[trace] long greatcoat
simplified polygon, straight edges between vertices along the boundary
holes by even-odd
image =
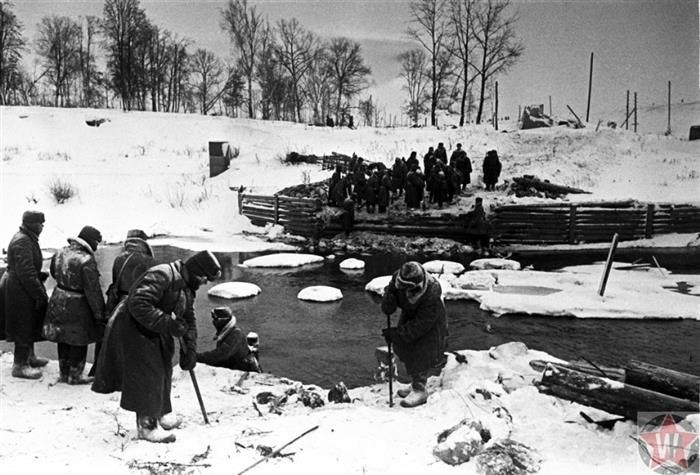
[[[138,414],[158,417],[172,411],[170,396],[172,376],[172,362],[175,348],[174,339],[169,330],[169,321],[172,312],[187,325],[187,330],[183,338],[187,352],[196,352],[197,336],[194,308],[194,292],[186,284],[182,276],[183,262],[179,260],[170,264],[162,264],[150,268],[134,283],[126,299],[121,300],[110,318],[98,362],[92,390],[101,394],[122,390],[120,407]],[[124,363],[119,369],[109,364],[113,348],[120,348]]]
[[[423,295],[412,304],[407,297],[405,290],[396,288],[397,270],[385,290],[381,306],[384,314],[392,314],[397,308],[401,308],[401,315],[397,327],[400,338],[392,342],[397,355],[405,365],[408,374],[413,376],[437,367],[443,363],[448,331],[447,327],[446,310],[441,297],[441,286],[435,278],[426,273],[427,287]]]
[[[497,153],[493,152],[488,152],[485,157],[482,165],[483,173],[483,180],[485,184],[496,184],[502,169],[502,165],[498,157]]]
[[[69,245],[58,251],[52,258],[50,272],[56,281],[56,286],[49,301],[44,327],[44,336],[51,341],[78,346],[83,346],[95,342],[100,336],[97,325],[104,320],[104,300],[99,279],[99,272],[94,254],[89,244],[82,239],[77,237],[68,239]]]
[[[115,258],[112,268],[112,282],[116,289],[117,301],[110,301],[108,296],[106,311],[110,314],[118,302],[127,295],[131,287],[143,273],[156,264],[151,247],[145,240],[138,238],[127,238],[124,243],[124,250]]]
[[[41,331],[46,310],[47,294],[44,286],[39,277],[42,265],[42,255],[37,235],[22,225],[19,230],[12,238],[7,249],[7,268],[0,281],[1,300],[5,302],[0,309],[0,338],[21,345],[28,345],[34,342],[43,340]]]

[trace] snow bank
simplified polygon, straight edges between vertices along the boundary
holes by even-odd
[[[227,299],[236,299],[245,298],[257,295],[261,292],[261,288],[252,283],[242,282],[227,282],[225,283],[218,284],[209,289],[208,294],[209,296]]]
[[[382,296],[384,295],[384,291],[391,281],[392,275],[387,276],[380,276],[373,279],[365,285],[365,290]]]
[[[258,257],[246,260],[241,264],[246,267],[255,267],[268,268],[272,267],[281,268],[298,267],[309,264],[322,263],[325,259],[321,256],[309,254],[283,253],[278,253]]]
[[[320,285],[321,286],[312,286],[302,289],[297,295],[297,299],[319,302],[327,302],[336,301],[342,299],[343,297],[341,290],[333,287]]]
[[[541,394],[530,384],[540,376],[528,366],[532,359],[557,360],[546,354],[513,344],[486,351],[460,351],[468,362],[462,365],[451,355],[442,374],[428,380],[429,399],[425,405],[411,409],[388,405],[388,385],[384,383],[349,390],[352,403],[332,404],[327,399],[328,390],[265,374],[251,374],[198,364],[195,369],[211,423],[204,425],[188,373],[174,368],[172,394],[174,411],[183,417],[183,427],[175,432],[177,439],[173,444],[153,444],[135,439],[135,415],[119,408],[119,394],[101,395],[91,392],[87,386],[57,385],[58,363],[51,360],[40,381],[19,380],[11,377],[12,354],[0,356],[0,388],[3,406],[0,440],[3,450],[3,472],[22,473],[46,469],[54,473],[88,474],[98,467],[105,474],[128,474],[143,471],[180,473],[182,468],[204,474],[237,473],[262,458],[257,446],[281,447],[314,426],[319,427],[285,449],[295,456],[272,458],[256,467],[255,474],[306,473],[334,470],[344,473],[414,473],[429,474],[476,473],[476,459],[454,468],[437,459],[433,453],[438,444],[438,435],[465,418],[487,428],[494,437],[483,449],[508,436],[529,447],[541,462],[541,474],[582,473],[641,473],[644,469],[635,443],[636,427],[632,422],[618,422],[612,431],[598,431],[579,416],[581,410],[597,420],[608,417],[604,412]],[[317,393],[326,405],[315,410],[305,406],[300,396],[301,388]],[[280,397],[279,403],[257,403],[258,413],[251,402],[263,392]],[[89,454],[89,460],[75,454]]]
[[[353,258],[349,258],[342,261],[339,265],[340,269],[349,270],[360,270],[365,268],[365,262],[361,260]]]

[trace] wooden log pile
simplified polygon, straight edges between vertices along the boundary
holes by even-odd
[[[321,199],[308,199],[283,196],[242,195],[239,212],[248,217],[254,225],[263,225],[270,223],[283,225],[286,232],[299,235],[308,236],[319,235],[321,224],[318,215],[322,207]]]
[[[555,199],[560,198],[568,194],[580,194],[591,193],[581,189],[552,183],[547,180],[542,180],[532,175],[524,175],[521,177],[513,177],[513,182],[510,188],[510,193],[514,194],[518,197],[531,196],[535,196]]]
[[[583,368],[579,365],[564,364],[535,360],[530,363],[534,370],[542,371],[542,378],[536,385],[540,392],[623,416],[628,419],[635,420],[639,412],[698,412],[698,388],[700,384],[700,377],[632,360],[624,371],[618,370],[608,373],[605,368],[596,367]]]

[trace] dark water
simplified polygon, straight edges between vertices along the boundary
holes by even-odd
[[[359,256],[367,262],[366,269],[358,274],[344,274],[337,265],[343,258],[317,266],[292,269],[252,269],[237,267],[238,263],[255,255],[230,253],[217,255],[224,268],[224,279],[256,283],[263,290],[259,296],[241,300],[225,300],[209,297],[206,292],[211,284],[199,290],[195,304],[198,323],[200,350],[213,347],[213,331],[208,312],[216,306],[227,305],[231,307],[243,332],[256,331],[261,338],[261,362],[265,371],[326,387],[341,380],[351,387],[371,383],[376,364],[373,350],[384,343],[379,331],[386,325],[386,318],[381,312],[378,298],[363,289],[370,278],[391,273],[406,259],[400,255]],[[688,320],[625,320],[519,316],[515,315],[497,318],[479,309],[477,303],[464,301],[448,301],[449,350],[484,349],[510,341],[521,341],[531,348],[542,350],[564,359],[586,358],[599,364],[614,365],[637,359],[685,372],[700,374],[700,322]],[[344,298],[336,303],[313,303],[300,301],[295,297],[301,289],[313,285],[329,285],[342,289]],[[111,273],[111,264],[119,248],[103,248],[98,253],[104,288]],[[189,256],[192,252],[166,246],[154,248],[159,263]],[[55,344],[40,343],[39,353],[55,357]],[[492,332],[485,331],[488,323]]]

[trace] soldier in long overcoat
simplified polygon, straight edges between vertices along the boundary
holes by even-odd
[[[496,150],[489,150],[484,159],[482,167],[483,169],[483,180],[487,191],[489,190],[493,191],[500,175],[502,166]]]
[[[209,251],[202,251],[193,255],[184,262],[180,260],[151,267],[133,284],[126,299],[121,300],[112,315],[104,343],[104,348],[99,357],[93,390],[102,394],[122,390],[120,405],[124,410],[136,412],[138,437],[153,442],[174,442],[175,434],[164,432],[180,426],[181,420],[173,414],[170,398],[172,375],[172,361],[175,349],[174,338],[181,338],[179,366],[184,370],[191,370],[196,365],[197,334],[194,307],[195,294],[200,285],[209,280],[214,280],[221,276],[221,267],[215,256]],[[125,362],[120,369],[108,364],[112,348],[119,348]]]
[[[391,281],[385,289],[381,307],[384,314],[390,315],[400,308],[401,315],[397,326],[384,329],[382,333],[388,343],[392,344],[398,358],[403,362],[412,381],[410,390],[399,390],[399,396],[406,398],[400,402],[403,407],[412,407],[425,403],[427,399],[426,385],[428,377],[444,366],[446,360],[444,355],[448,333],[446,311],[442,298],[441,285],[418,262],[410,261],[403,264],[399,270],[393,274]]]
[[[28,379],[37,379],[41,377],[41,372],[38,368],[45,366],[49,360],[36,357],[33,348],[34,342],[43,340],[41,331],[48,298],[44,285],[47,275],[42,270],[42,254],[38,239],[44,227],[45,218],[43,213],[35,211],[25,211],[22,217],[22,224],[7,246],[7,268],[0,281],[0,334],[0,338],[14,343],[14,360],[12,370],[12,377]]]
[[[90,226],[84,226],[76,238],[68,238],[68,245],[55,253],[51,260],[50,273],[57,283],[49,302],[43,330],[45,338],[57,343],[60,375],[59,381],[71,384],[89,384],[93,379],[83,376],[88,344],[96,342],[101,336],[98,326],[105,320],[105,305],[100,282],[98,268],[94,253],[103,237],[98,230]]]

